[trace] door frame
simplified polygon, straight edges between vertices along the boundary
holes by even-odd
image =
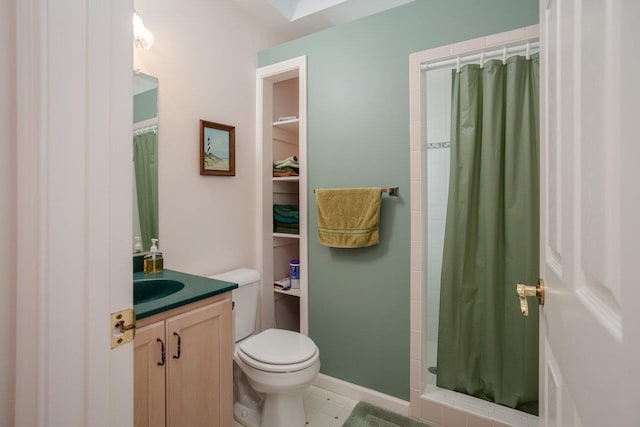
[[[92,426],[133,425],[132,344],[110,350],[110,312],[132,307],[131,264],[131,238],[132,20],[133,0],[109,2],[98,0],[71,1],[15,0],[16,20],[17,209],[16,358],[15,425],[34,426]]]
[[[296,77],[299,81],[298,110],[299,125],[298,144],[299,148],[298,161],[301,166],[299,180],[299,226],[300,232],[299,243],[300,279],[300,333],[308,336],[308,236],[307,211],[308,205],[307,186],[307,88],[306,56],[301,56],[256,69],[256,169],[257,207],[256,211],[257,247],[257,265],[263,279],[260,295],[261,305],[258,330],[275,327],[274,295],[272,283],[265,282],[265,278],[273,277],[273,247],[272,188],[273,184],[272,169],[272,154],[271,147],[273,136],[273,84]]]

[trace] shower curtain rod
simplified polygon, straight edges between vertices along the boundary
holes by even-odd
[[[137,122],[136,121],[133,125],[133,131],[138,130],[144,128],[150,127],[151,126],[158,125],[158,119],[159,118],[155,117],[150,119]]]
[[[532,53],[532,50],[539,48],[539,41],[535,41],[509,47],[505,46],[501,48],[484,51],[469,55],[467,55],[430,63],[425,63],[421,64],[421,70],[431,70],[441,68],[446,68],[454,66],[458,67],[462,65],[479,61],[485,62],[490,59],[500,58],[501,56],[505,60],[511,54],[526,52],[527,56]]]
[[[152,125],[150,126],[144,127],[133,130],[133,134],[134,136],[152,132],[157,134],[157,131],[158,125]]]

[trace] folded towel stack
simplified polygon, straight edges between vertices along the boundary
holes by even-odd
[[[299,234],[299,205],[276,205],[273,206],[274,226],[274,232],[278,233],[295,234]]]
[[[278,160],[273,163],[273,176],[276,177],[295,176],[299,176],[299,164],[296,156],[292,156],[282,160]]]

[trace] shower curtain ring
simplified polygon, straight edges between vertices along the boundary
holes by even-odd
[[[459,73],[460,73],[460,67],[461,59],[459,55],[456,60],[456,72]]]
[[[530,58],[530,49],[531,45],[529,41],[526,44],[526,59],[529,60]]]
[[[483,51],[485,50],[481,51],[480,56],[480,68],[484,68],[484,58],[485,52]]]
[[[505,45],[503,48],[503,64],[506,64],[507,58],[507,48]]]

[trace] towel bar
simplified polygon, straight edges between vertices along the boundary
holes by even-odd
[[[397,186],[394,187],[384,188],[381,189],[382,192],[388,192],[390,196],[399,196],[399,187]]]
[[[386,193],[387,193],[391,196],[399,196],[399,188],[400,187],[396,186],[395,187],[381,188],[381,192]],[[314,191],[315,194],[315,188],[313,191]]]

